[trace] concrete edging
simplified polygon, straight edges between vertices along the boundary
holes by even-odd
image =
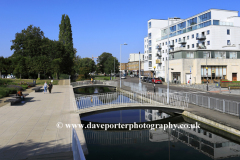
[[[183,115],[190,118],[201,122],[216,128],[224,131],[235,135],[239,137],[240,137],[240,131],[238,130],[227,126],[213,121],[202,117],[198,116],[187,111],[185,111],[181,114]]]

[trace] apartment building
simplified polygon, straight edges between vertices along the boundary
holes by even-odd
[[[154,72],[154,65],[156,68],[156,76],[166,78],[167,76],[167,60],[169,60],[169,77],[170,81],[175,78],[183,83],[187,83],[190,78],[192,83],[200,83],[207,78],[211,80],[226,79],[235,81],[240,80],[240,18],[238,15],[238,11],[223,10],[215,9],[211,9],[186,19],[172,19],[166,20],[152,19],[148,21],[148,36],[144,38],[144,72]],[[169,59],[168,56],[168,45],[169,47]]]
[[[144,54],[134,53],[130,53],[129,56],[129,60],[128,64],[129,68],[129,72],[133,74],[138,75],[139,71],[139,58],[140,56],[140,61],[141,75],[143,72],[143,66]]]
[[[124,73],[122,74],[127,74],[129,69],[128,63],[121,63],[121,70],[120,68],[120,64],[119,66],[120,72]]]

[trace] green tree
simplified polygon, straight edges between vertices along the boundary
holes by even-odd
[[[86,78],[90,77],[89,73],[93,73],[91,72],[95,71],[96,66],[94,61],[92,59],[88,58],[83,58],[78,61],[80,61],[79,63],[80,69],[79,67],[79,72],[78,74],[84,78],[86,79]]]
[[[63,14],[62,17],[61,24],[59,26],[59,41],[62,42],[65,48],[64,56],[63,54],[64,59],[63,64],[65,66],[64,71],[67,74],[73,74],[73,69],[74,53],[73,42],[71,26],[70,19],[68,16],[68,15]]]
[[[113,57],[111,53],[103,52],[105,53],[103,53],[98,57],[97,62],[98,62],[97,66],[99,67],[96,69],[103,73],[109,73],[107,74],[111,73],[111,69],[113,73],[114,71],[114,59],[115,61],[115,71],[117,74],[119,70],[118,65],[119,67],[119,63],[116,57]]]
[[[1,56],[0,59],[0,78],[2,78],[2,72],[5,66],[4,63],[5,65],[5,60],[3,56]]]
[[[19,74],[19,78],[21,79],[23,74],[27,75],[26,74],[26,58],[24,57],[18,57],[18,62],[16,66],[15,67],[14,72],[15,74]]]

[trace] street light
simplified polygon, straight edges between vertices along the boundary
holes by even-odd
[[[169,54],[170,50],[169,45],[169,33],[170,35],[169,21],[170,20],[181,19],[179,18],[176,17],[172,18],[168,18],[168,34],[167,32],[168,36],[168,43],[167,41],[168,46],[166,47],[168,47],[167,60],[167,104],[169,104]]]
[[[140,56],[140,51],[139,54],[139,87],[141,91],[141,72],[140,63],[141,65]]]
[[[154,84],[154,94],[155,92],[155,70],[156,66],[152,67],[154,68],[154,77],[153,75],[154,80],[153,82]]]
[[[120,44],[120,76],[119,74],[120,80],[120,89],[121,87],[121,45],[127,45],[125,42],[124,44]]]

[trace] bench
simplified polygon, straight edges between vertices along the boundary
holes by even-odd
[[[12,98],[21,98],[21,96],[17,95],[16,96],[12,96]],[[28,96],[30,94],[23,94],[24,97]]]
[[[11,102],[11,105],[15,104],[13,103],[21,102],[21,99],[19,98],[15,99],[9,99],[3,102]]]
[[[31,90],[35,90],[35,92],[41,91],[40,90],[42,87],[43,86],[39,86],[34,88]]]

